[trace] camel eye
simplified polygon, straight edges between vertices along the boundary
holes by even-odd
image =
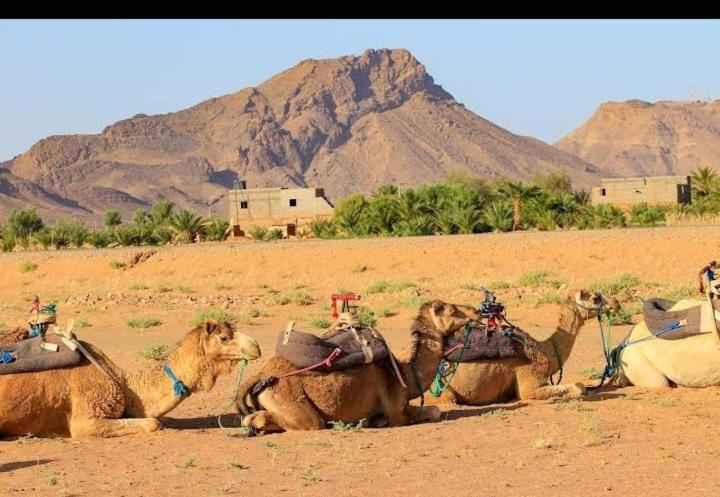
[[[223,342],[227,342],[229,339],[229,337],[225,336],[220,336],[220,340]]]

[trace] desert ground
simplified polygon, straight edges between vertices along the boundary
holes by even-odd
[[[235,378],[225,375],[211,392],[195,394],[162,420],[165,429],[152,434],[111,439],[77,439],[22,437],[0,439],[0,496],[188,496],[245,495],[249,496],[486,495],[532,496],[547,495],[716,495],[720,490],[720,444],[714,419],[720,416],[720,388],[647,390],[634,387],[611,389],[573,401],[531,401],[481,407],[444,406],[442,422],[389,429],[336,430],[244,437],[232,412],[222,417],[225,428],[218,427],[217,418],[232,394]],[[113,268],[146,248],[17,253],[0,255],[0,329],[22,323],[34,292],[45,302],[57,301],[60,324],[75,318],[77,336],[100,347],[125,368],[144,368],[148,362],[138,352],[155,343],[173,345],[189,330],[194,315],[206,309],[223,309],[238,317],[240,330],[258,339],[265,355],[247,369],[251,373],[273,354],[276,337],[289,320],[297,320],[296,328],[312,330],[318,318],[329,318],[329,294],[341,290],[361,292],[363,304],[379,313],[378,327],[396,350],[408,341],[408,326],[419,303],[428,298],[477,304],[484,295],[476,287],[493,284],[512,321],[541,339],[554,329],[559,307],[553,301],[558,286],[582,287],[631,274],[643,280],[631,290],[644,297],[687,291],[700,267],[719,255],[720,226],[597,231],[535,232],[460,236],[326,241],[236,242],[160,248],[149,259],[133,267]],[[604,366],[596,321],[587,322],[565,367],[565,381],[598,382],[588,377],[588,370]],[[128,327],[128,319],[157,318],[162,324],[144,329]],[[627,325],[613,327],[613,342],[618,342],[631,328]],[[391,285],[382,292],[368,294],[366,290],[384,279]],[[623,306],[637,310],[637,299],[625,295]],[[542,270],[551,273],[543,278],[527,277]]]

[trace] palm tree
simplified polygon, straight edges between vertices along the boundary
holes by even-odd
[[[715,170],[709,167],[701,167],[691,173],[691,182],[692,188],[691,192],[693,196],[702,197],[709,195],[718,190],[718,176]]]
[[[494,231],[504,232],[509,231],[512,227],[513,215],[512,207],[504,200],[492,203],[485,211],[484,214],[485,223]]]
[[[507,182],[498,189],[499,194],[512,201],[513,209],[513,224],[512,229],[517,230],[521,229],[522,224],[522,205],[524,201],[534,198],[540,195],[541,191],[539,187],[519,181],[520,182]]]
[[[573,198],[574,196],[576,202],[581,205],[586,205],[590,203],[590,194],[587,190],[583,189],[579,190],[577,190],[573,192]]]
[[[185,209],[172,215],[169,220],[169,227],[173,234],[173,239],[180,242],[191,243],[197,234],[203,232],[206,226],[207,221],[188,210]]]

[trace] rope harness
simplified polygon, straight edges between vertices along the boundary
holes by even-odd
[[[223,426],[221,418],[233,404],[236,400],[237,395],[244,372],[247,365],[247,359],[242,359],[239,366],[233,395],[230,398],[225,406],[221,408],[220,412],[217,419],[218,420],[218,424],[221,429],[225,429],[227,427]]]
[[[165,364],[163,367],[163,371],[168,378],[173,382],[173,386],[174,394],[178,397],[188,396],[192,393],[183,382],[177,378],[169,364]]]
[[[463,343],[459,343],[444,353],[437,372],[429,390],[430,395],[436,398],[441,396],[444,391],[448,388],[457,371],[458,365],[462,360],[465,350],[468,346],[470,339],[472,328],[469,322],[465,326],[465,331]],[[445,359],[450,355],[457,350],[461,350],[458,360],[454,362],[450,362]],[[421,394],[421,407],[424,403],[424,399]]]

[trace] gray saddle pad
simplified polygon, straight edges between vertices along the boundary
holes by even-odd
[[[340,353],[332,362],[331,367],[323,366],[317,369],[324,371],[334,371],[379,361],[389,356],[389,350],[381,336],[372,329],[342,328],[333,331],[322,337],[310,333],[294,330],[282,332],[279,335],[276,347],[276,354],[286,359],[299,368],[304,368],[318,363],[328,358],[336,348],[340,349]]]
[[[10,344],[0,345],[0,355],[6,352],[12,355],[14,360],[8,363],[0,363],[0,375],[26,372],[50,370],[78,364],[82,358],[80,352],[71,350],[60,341],[59,337],[49,336],[45,338],[45,342],[58,344],[58,351],[45,350],[41,346],[44,337],[39,336]]]
[[[677,303],[666,299],[658,298],[653,298],[646,301],[643,307],[643,318],[650,332],[657,335],[658,338],[671,340],[678,339],[701,333],[707,333],[708,330],[701,330],[702,307],[698,306],[678,311],[668,311]],[[720,305],[720,302],[713,300],[713,311],[717,310]],[[716,320],[715,322],[716,326],[720,325]],[[679,326],[675,329],[671,329],[675,326]]]
[[[522,343],[509,336],[512,332],[512,328],[505,328],[503,334],[499,331],[488,331],[484,323],[476,323],[471,330],[468,347],[453,352],[447,356],[448,360],[454,362],[469,362],[488,359],[498,359],[512,357],[524,357]],[[446,348],[450,349],[458,344],[463,344],[465,337],[465,329],[461,328],[446,339]]]

